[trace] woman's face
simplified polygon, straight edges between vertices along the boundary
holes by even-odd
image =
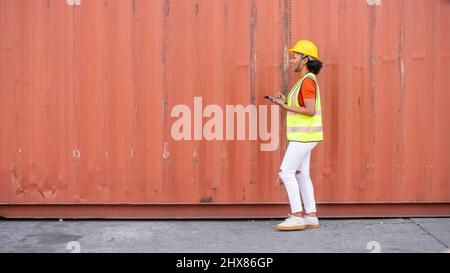
[[[300,53],[294,52],[292,54],[291,52],[290,63],[290,68],[291,70],[296,72],[300,71],[301,65],[299,67],[299,64],[303,61],[302,56]]]

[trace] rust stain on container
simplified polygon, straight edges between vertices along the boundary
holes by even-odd
[[[317,0],[157,0],[153,1],[91,0],[68,6],[67,1],[0,0],[0,201],[4,215],[15,216],[5,210],[8,206],[29,205],[98,205],[129,204],[138,205],[185,204],[207,206],[217,204],[248,204],[248,216],[255,210],[255,204],[278,204],[287,201],[285,189],[275,183],[286,144],[283,120],[280,116],[279,149],[270,152],[260,151],[261,140],[204,140],[175,141],[171,135],[171,110],[177,105],[186,105],[194,110],[194,97],[202,97],[202,106],[217,105],[223,109],[228,105],[267,105],[262,96],[291,87],[296,76],[287,72],[287,48],[300,39],[312,39],[318,46],[325,66],[319,78],[322,93],[325,141],[313,151],[311,167],[317,202],[327,208],[327,215],[333,216],[332,205],[353,204],[358,213],[370,215],[371,206],[357,211],[358,204],[421,203],[444,204],[440,212],[445,215],[450,201],[450,82],[447,75],[450,70],[450,46],[447,40],[450,29],[450,2],[445,0]],[[11,207],[18,215],[22,215],[16,207]],[[81,217],[89,211],[80,209]],[[115,213],[104,212],[105,217]]]

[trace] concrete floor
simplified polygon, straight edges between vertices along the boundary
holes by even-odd
[[[212,253],[223,252],[244,253],[253,252],[258,253],[343,252],[367,253],[372,251],[383,252],[439,252],[448,251],[450,243],[450,218],[398,218],[394,219],[322,219],[320,229],[285,232],[276,230],[275,226],[281,219],[263,220],[63,220],[0,220],[0,252],[159,252],[201,252]]]

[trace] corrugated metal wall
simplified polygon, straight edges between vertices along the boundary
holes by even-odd
[[[318,204],[416,203],[421,202],[446,204],[445,214],[450,214],[450,83],[448,76],[450,69],[450,1],[444,0],[177,0],[81,0],[81,5],[70,6],[68,0],[0,0],[0,199],[2,215],[8,215],[8,205],[33,204],[271,204],[287,203],[284,186],[274,185],[286,143],[281,116],[280,148],[272,152],[260,151],[261,141],[208,141],[204,140],[176,141],[171,137],[171,127],[175,120],[170,113],[175,105],[184,104],[193,107],[194,97],[202,97],[202,105],[266,105],[263,96],[278,90],[286,90],[295,82],[295,75],[288,73],[286,49],[302,38],[311,39],[318,45],[325,67],[319,76],[324,114],[325,140],[313,153],[311,170]]]

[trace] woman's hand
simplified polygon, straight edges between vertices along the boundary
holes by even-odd
[[[287,109],[288,108],[287,104],[283,101],[282,102],[280,98],[279,100],[274,100],[273,102],[278,105],[284,109]]]
[[[274,97],[280,99],[285,102],[286,102],[286,96],[280,92],[276,92],[274,95]]]
[[[277,98],[279,100],[275,101],[272,101],[276,104],[280,106],[285,109],[287,109],[286,98],[287,97],[280,92],[276,92],[273,97]]]

